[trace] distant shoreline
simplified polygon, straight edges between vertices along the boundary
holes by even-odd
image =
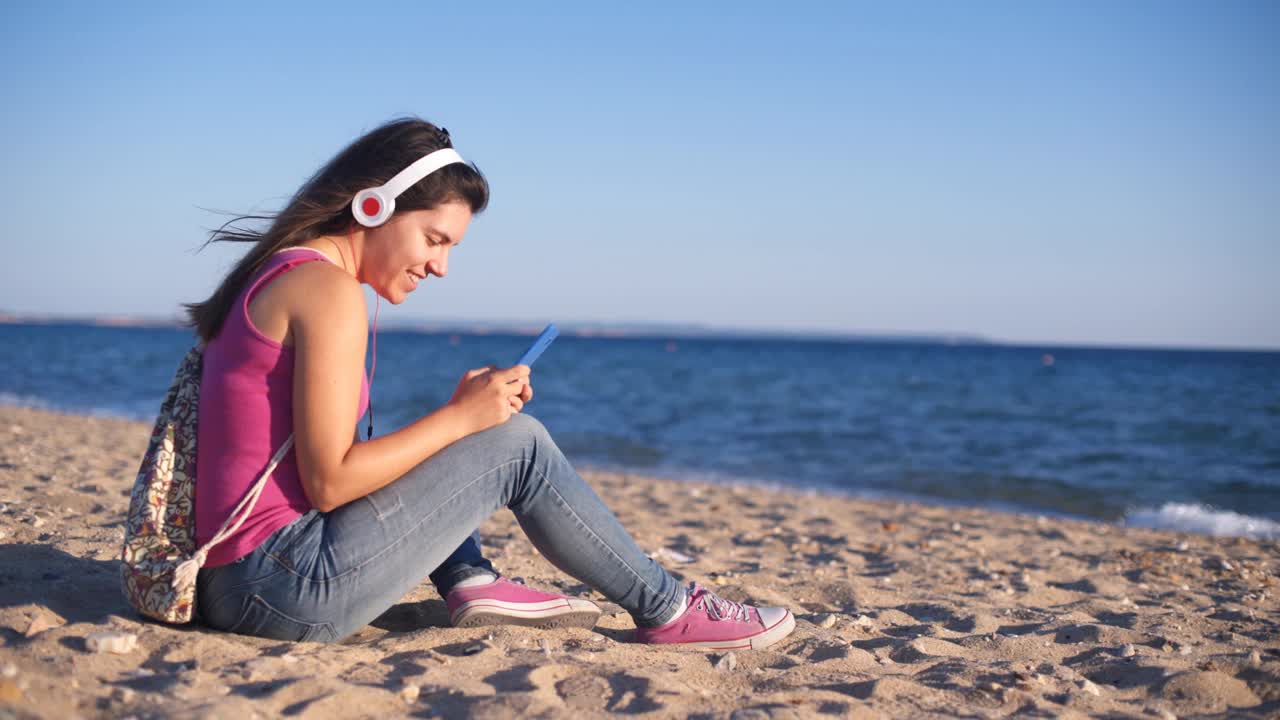
[[[802,342],[864,343],[963,347],[968,346],[1018,348],[1042,351],[1071,350],[1157,351],[1162,352],[1280,353],[1280,347],[1248,346],[1180,345],[1005,341],[973,333],[902,333],[848,332],[767,328],[745,329],[689,324],[558,322],[562,335],[587,338],[682,340],[780,340]],[[181,319],[122,315],[29,315],[0,312],[0,325],[71,326],[160,329],[181,329],[186,326]],[[533,336],[543,328],[543,322],[516,321],[488,321],[384,322],[379,329],[384,331],[430,334],[456,334],[466,336]]]

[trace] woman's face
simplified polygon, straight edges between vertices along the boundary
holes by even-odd
[[[469,206],[462,200],[444,203],[432,209],[397,213],[385,224],[367,231],[360,267],[360,280],[368,284],[380,295],[393,304],[400,304],[429,274],[442,278],[447,274],[450,249],[460,243],[472,217]]]

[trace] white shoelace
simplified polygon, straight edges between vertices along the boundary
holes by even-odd
[[[749,606],[722,598],[695,583],[691,583],[688,590],[688,602],[692,605],[694,594],[701,590],[702,594],[698,601],[698,605],[706,607],[711,618],[715,621],[728,620],[744,622],[750,621]]]

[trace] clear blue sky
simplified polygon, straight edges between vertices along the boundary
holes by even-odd
[[[384,319],[703,323],[721,327],[870,332],[976,333],[1007,341],[1280,347],[1280,2],[941,2],[927,3],[724,3],[719,5],[590,3],[550,10],[519,4],[473,10],[425,3],[210,3],[182,10],[173,3],[6,3],[0,11],[0,192],[8,219],[0,272],[0,312],[172,315],[180,302],[205,298],[242,246],[193,251],[224,217],[201,210],[276,210],[307,176],[355,136],[398,115],[416,114],[449,127],[461,152],[487,173],[493,188],[492,208],[474,223],[444,282],[430,282]]]

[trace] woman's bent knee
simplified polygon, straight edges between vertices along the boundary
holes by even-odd
[[[537,435],[547,435],[547,431],[544,425],[534,416],[523,413],[514,413],[505,424],[517,429],[520,431]]]
[[[550,443],[550,437],[548,432],[541,422],[534,417],[523,413],[515,413],[504,423],[492,429],[497,437],[520,448],[535,448],[540,445],[544,445]]]

